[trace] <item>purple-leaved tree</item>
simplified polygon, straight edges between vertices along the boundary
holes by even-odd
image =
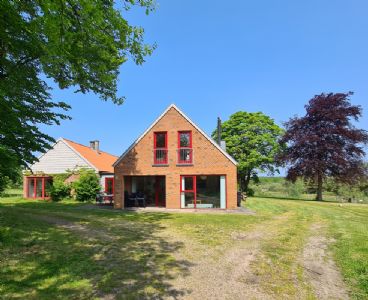
[[[285,125],[286,132],[281,142],[287,144],[286,149],[278,159],[288,167],[287,175],[287,179],[294,181],[299,177],[312,181],[317,187],[317,191],[316,200],[322,200],[322,196],[323,182],[327,177],[332,178],[338,182],[352,184],[358,181],[363,177],[367,176],[363,160],[365,154],[363,146],[368,143],[368,134],[366,130],[356,128],[352,123],[352,120],[358,121],[362,114],[362,107],[351,105],[350,100],[350,96],[354,93],[350,92],[348,93],[333,93],[316,95],[306,106],[306,115],[302,117],[295,117],[290,119]]]

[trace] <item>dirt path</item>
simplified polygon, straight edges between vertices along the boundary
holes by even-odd
[[[302,256],[302,264],[305,270],[305,276],[307,280],[311,285],[317,299],[349,299],[348,292],[345,284],[339,271],[328,250],[328,246],[333,240],[326,239],[325,232],[325,228],[320,224],[314,224],[311,228],[312,235],[307,242],[304,248]]]
[[[190,276],[184,277],[177,277],[171,284],[178,289],[181,289],[189,291],[183,299],[273,299],[273,297],[261,289],[261,280],[253,270],[252,265],[261,253],[261,246],[264,241],[273,237],[276,232],[279,225],[287,223],[288,219],[288,215],[276,217],[270,221],[257,225],[253,229],[248,232],[233,232],[229,242],[219,247],[221,248],[207,247],[199,244],[182,236],[176,236],[181,240],[185,239],[186,252],[174,254],[177,259],[190,259],[194,265],[190,270]]]

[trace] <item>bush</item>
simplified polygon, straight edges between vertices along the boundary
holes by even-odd
[[[76,198],[79,201],[88,201],[93,200],[96,198],[96,194],[100,191],[100,184],[99,179],[95,172],[92,170],[85,169],[81,169],[80,172],[80,176],[78,180],[72,184],[75,192]]]
[[[287,194],[289,197],[296,198],[300,198],[305,191],[305,187],[303,181],[299,179],[294,183],[287,181],[285,181],[285,185]]]
[[[50,196],[52,201],[56,201],[57,202],[65,198],[71,197],[70,196],[71,189],[70,185],[65,184],[63,181],[55,180],[54,180],[52,185],[50,188]]]

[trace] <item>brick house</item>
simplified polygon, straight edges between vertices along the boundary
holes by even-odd
[[[59,174],[65,174],[70,171],[75,171],[81,168],[93,169],[100,178],[101,190],[112,197],[114,185],[114,177],[112,164],[116,161],[117,157],[106,152],[100,150],[99,145],[99,141],[91,141],[89,147],[64,138],[59,138],[51,149],[41,155],[38,159],[30,168],[31,174],[24,177],[23,184],[23,194],[24,198],[33,199],[49,199],[48,188],[51,184],[54,175]],[[79,174],[71,174],[64,182],[71,183],[79,178]]]
[[[237,205],[237,162],[211,138],[206,134],[179,109],[173,103],[164,112],[119,158],[114,164],[115,183],[114,196],[114,208],[124,208],[139,193],[147,206],[157,206],[169,208],[209,208],[234,209]]]

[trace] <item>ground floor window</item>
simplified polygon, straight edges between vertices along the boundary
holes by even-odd
[[[125,190],[124,194],[125,200],[125,206],[145,206],[166,207],[166,181],[165,176],[125,176]]]
[[[185,175],[181,177],[181,208],[226,208],[226,180],[225,176],[215,175]]]
[[[114,193],[114,177],[105,177],[105,193],[109,195],[115,194]]]
[[[49,191],[52,184],[52,178],[50,177],[39,176],[37,177],[26,177],[26,189],[27,187],[26,193],[26,197],[29,198],[48,198],[49,196]]]

